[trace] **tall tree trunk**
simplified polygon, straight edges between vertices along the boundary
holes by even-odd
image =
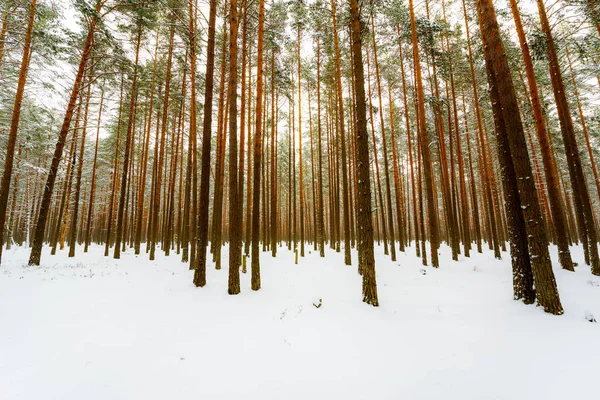
[[[469,25],[466,6],[466,0],[462,0],[464,20],[465,24],[470,70],[474,99],[475,113],[477,121],[477,137],[479,144],[478,148],[481,150],[483,160],[487,160],[487,150],[484,144],[483,137],[484,133],[478,94],[477,83],[474,66],[471,45]],[[487,206],[487,211],[489,216],[490,228],[488,243],[494,251],[495,258],[500,259],[501,257],[498,241],[492,198],[492,191],[490,187],[490,173],[487,161],[480,163],[480,167],[483,177],[484,196],[487,200],[485,202]]]
[[[576,81],[575,76],[572,65],[570,55],[568,48],[565,48],[567,58],[572,82],[575,96],[577,104],[580,121],[586,142],[586,146],[588,151],[588,154],[593,175],[599,200],[600,200],[600,178],[597,170],[592,148],[590,141],[589,134],[586,122],[584,117],[580,99]]]
[[[541,151],[549,197],[551,208],[552,218],[556,233],[559,252],[559,259],[561,266],[565,269],[572,271],[574,270],[566,234],[566,225],[564,209],[558,185],[558,175],[556,165],[553,161],[552,149],[549,136],[543,118],[543,111],[541,106],[537,84],[532,61],[521,20],[520,13],[516,0],[510,0],[511,8],[523,56],[529,89],[530,98],[533,112],[536,132]]]
[[[409,6],[411,23],[413,47],[413,57],[415,69],[415,75],[417,90],[417,97],[419,121],[418,128],[419,136],[421,139],[421,152],[426,192],[427,192],[427,206],[432,266],[439,267],[438,250],[438,227],[436,215],[436,210],[434,198],[434,179],[432,169],[432,164],[429,146],[429,137],[425,117],[424,94],[420,62],[418,41],[415,16],[414,12],[413,1],[409,0]]]
[[[97,0],[95,10],[96,12],[89,22],[87,35],[85,41],[78,69],[70,96],[67,108],[54,153],[39,210],[32,249],[29,260],[29,265],[39,265],[47,218],[50,210],[50,205],[55,181],[64,146],[79,93],[80,86],[83,79],[85,68],[91,52],[93,43],[93,37],[98,20],[98,17],[104,1]]]
[[[323,188],[323,181],[322,138],[321,107],[321,80],[320,75],[321,63],[320,58],[321,54],[320,45],[320,37],[317,37],[317,45],[316,52],[317,64],[316,68],[317,80],[317,140],[318,162],[318,211],[317,226],[320,256],[321,257],[325,257],[325,232],[324,211]]]
[[[4,52],[4,47],[6,40],[8,30],[9,22],[9,18],[12,13],[16,7],[11,10],[5,11],[2,15],[2,25],[0,29],[0,74],[2,70]]]
[[[396,203],[396,219],[398,228],[399,240],[399,247],[400,251],[404,251],[405,244],[403,214],[403,203],[402,188],[398,163],[397,148],[394,113],[394,104],[392,98],[391,82],[388,82],[388,100],[391,136],[392,158],[394,179],[394,183]],[[391,204],[391,200],[390,199],[389,209],[390,221],[390,225],[393,225],[393,220]]]
[[[117,224],[116,237],[114,251],[114,258],[119,260],[121,249],[121,241],[123,236],[124,214],[126,197],[128,184],[128,178],[130,158],[136,115],[135,115],[137,96],[137,86],[138,72],[139,52],[141,43],[142,29],[142,23],[138,22],[133,78],[130,97],[130,101],[128,118],[127,133],[125,143],[124,155],[123,172],[121,178],[120,197],[117,218]],[[166,94],[165,99],[169,98]]]
[[[271,111],[272,116],[271,131],[271,211],[271,249],[272,257],[275,257],[277,252],[278,234],[279,230],[277,225],[277,216],[278,212],[277,207],[277,153],[277,122],[276,107],[278,96],[275,92],[275,51],[274,47],[271,51]],[[264,14],[263,16],[263,23],[264,21]]]
[[[304,199],[304,186],[303,163],[303,147],[302,124],[302,91],[301,60],[300,50],[301,44],[301,33],[300,24],[298,24],[297,35],[297,62],[298,84],[298,125],[299,147],[299,192],[300,210],[299,214],[300,232],[300,256],[304,258],[304,242],[305,232],[304,209],[305,202]]]
[[[225,93],[226,71],[227,35],[226,23],[223,24],[223,40],[221,50],[220,82],[218,112],[217,129],[217,143],[215,173],[215,182],[212,223],[211,250],[213,254],[213,259],[215,263],[215,269],[221,269],[221,255],[223,224],[223,204],[225,156],[226,139],[227,111],[229,104],[229,92]],[[227,15],[229,1],[224,1],[224,21]]]
[[[160,197],[163,172],[163,162],[164,156],[165,136],[167,131],[168,119],[168,111],[170,94],[171,74],[172,57],[174,44],[174,24],[175,14],[172,14],[171,19],[172,24],[170,29],[169,50],[168,49],[165,83],[163,106],[161,128],[161,132],[160,143],[156,142],[154,146],[159,146],[158,153],[158,160],[155,160],[156,172],[156,176],[153,197],[153,209],[152,213],[154,217],[152,227],[149,233],[150,252],[149,257],[151,261],[155,259],[156,244],[158,240],[159,227],[160,221],[158,217],[160,212],[161,196]]]
[[[140,183],[138,189],[138,196],[137,217],[135,233],[134,252],[137,256],[140,252],[140,246],[142,237],[143,223],[143,217],[145,198],[145,192],[147,175],[148,156],[149,152],[150,134],[152,126],[152,118],[154,107],[154,97],[156,78],[156,72],[158,61],[157,55],[159,40],[159,33],[157,31],[153,61],[153,66],[150,91],[148,110],[148,118],[145,135],[144,145],[141,163],[141,174]]]
[[[357,151],[356,158],[358,173],[358,211],[357,215],[359,230],[359,268],[362,272],[363,278],[363,302],[375,306],[379,305],[377,292],[373,240],[373,232],[371,214],[371,196],[369,162],[369,145],[366,116],[366,103],[364,85],[364,69],[362,58],[361,25],[358,0],[350,0],[353,64],[353,68],[356,79],[355,85],[357,121],[356,138]]]
[[[104,257],[107,257],[109,253],[109,249],[111,244],[111,231],[113,220],[113,214],[115,207],[114,205],[116,193],[118,186],[118,165],[119,153],[122,115],[124,80],[124,76],[122,73],[121,80],[120,99],[118,115],[117,134],[113,164],[113,171],[111,183],[111,193],[109,201],[109,209],[107,218],[106,237]]]
[[[518,187],[512,189],[513,194],[520,199],[523,216],[525,223],[529,252],[538,302],[546,312],[557,314],[563,314],[548,249],[548,242],[542,221],[542,217],[534,182],[531,178],[533,174],[527,150],[520,114],[503,43],[500,37],[500,30],[497,22],[492,0],[477,0],[477,7],[490,86],[492,90],[492,103],[496,112],[496,117],[503,126],[505,132],[498,130],[497,139],[506,139],[508,146],[498,146],[498,154],[500,159],[509,155],[513,163]],[[523,271],[512,271],[516,280],[522,278]],[[508,193],[505,191],[505,197],[508,202]],[[524,253],[518,256],[525,257]],[[515,295],[519,294],[517,289]]]
[[[239,209],[240,227],[240,239],[242,241],[244,229],[247,230],[249,221],[246,215],[246,224],[243,223],[244,199],[244,177],[245,151],[244,147],[245,143],[246,118],[246,74],[247,52],[247,0],[242,0],[241,9],[243,13],[242,32],[242,49],[241,72],[240,125],[239,165],[238,184]],[[246,273],[246,259],[244,254],[243,265],[243,273]]]
[[[26,32],[17,88],[12,114],[11,123],[6,151],[4,170],[0,187],[0,263],[2,254],[6,218],[6,214],[10,189],[17,136],[21,111],[21,107],[28,71],[31,52],[31,47],[33,28],[36,11],[37,1],[31,0],[28,22]],[[0,42],[3,42],[6,34],[6,27],[8,16],[5,16],[1,33]],[[0,68],[2,59],[2,49],[0,49]]]
[[[260,273],[260,256],[259,249],[260,227],[260,196],[262,156],[262,114],[263,106],[262,102],[263,98],[263,62],[264,40],[264,27],[265,9],[264,0],[259,0],[258,38],[257,41],[257,67],[256,90],[256,106],[255,110],[256,118],[256,128],[254,134],[253,174],[253,188],[254,192],[252,198],[253,203],[252,214],[252,240],[251,249],[252,253],[251,266],[251,286],[252,290],[259,290],[261,286]],[[274,74],[274,51],[272,54],[272,74]],[[272,181],[272,186],[276,183]]]
[[[96,189],[96,178],[97,162],[99,139],[101,124],[102,111],[104,102],[104,91],[105,90],[101,89],[101,96],[98,116],[97,125],[95,145],[94,156],[92,166],[92,174],[90,188],[90,195],[89,202],[85,235],[84,240],[84,253],[87,253],[91,240],[91,233],[92,217],[94,206],[95,195]]]
[[[229,94],[229,197],[229,269],[228,292],[231,296],[240,293],[240,282],[239,269],[241,262],[241,210],[239,197],[238,174],[237,108],[237,39],[238,31],[237,0],[230,0],[230,7],[229,14],[230,22],[230,44],[229,55],[230,59],[229,80],[228,88]]]
[[[69,257],[74,257],[77,237],[77,224],[78,218],[82,176],[83,166],[83,162],[87,129],[89,105],[91,93],[93,74],[93,66],[88,75],[86,100],[84,113],[82,134],[81,135],[81,143],[79,156],[75,190],[75,197],[71,222],[69,244]]]
[[[202,287],[206,284],[206,246],[208,242],[208,208],[210,184],[210,156],[212,124],[212,110],[215,63],[215,25],[217,17],[217,0],[210,0],[210,5],[208,25],[208,41],[206,49],[206,67],[204,95],[204,108],[202,126],[202,159],[200,177],[200,194],[198,211],[197,232],[197,236],[196,256],[192,265],[194,270],[194,285]]]
[[[402,44],[400,41],[398,45],[399,51],[399,60],[402,82],[403,96],[404,114],[406,129],[408,149],[407,148],[410,168],[411,192],[412,194],[414,225],[415,228],[416,254],[418,258],[420,254],[418,243],[418,230],[419,228],[417,207],[416,192],[414,174],[414,166],[411,133],[411,129],[408,105],[406,82],[406,77],[404,67],[404,59],[402,51]],[[397,26],[398,35],[400,38],[400,25]]]
[[[339,120],[340,125],[341,153],[342,181],[342,194],[344,241],[344,260],[346,265],[351,265],[350,222],[349,187],[348,189],[349,179],[347,169],[346,139],[342,83],[341,76],[341,61],[337,29],[337,19],[336,0],[331,0],[332,17],[336,72],[335,74],[336,84],[336,99],[338,104]]]
[[[565,92],[564,83],[550,26],[543,1],[536,0],[543,32],[547,41],[547,48],[549,71],[553,88],[565,150],[570,178],[575,197],[575,209],[585,225],[579,227],[587,237],[588,241],[589,256],[593,274],[600,275],[600,259],[598,253],[598,237],[591,205],[590,195],[586,184],[571,116]]]
[[[469,167],[469,177],[471,193],[471,200],[473,211],[473,218],[475,233],[475,237],[478,253],[482,253],[480,218],[475,179],[473,169],[471,146],[470,131],[469,129],[468,118],[465,101],[464,90],[462,91],[462,99],[464,122],[465,127],[467,148]]]
[[[389,236],[390,253],[392,261],[396,261],[395,239],[391,195],[391,189],[389,159],[388,155],[383,110],[383,102],[381,86],[381,80],[379,70],[375,32],[374,15],[371,15],[372,31],[373,54],[378,93],[380,122],[382,139],[382,147],[384,162],[384,171],[386,182],[386,191],[387,213],[388,218],[387,225]],[[382,202],[382,210],[384,208]]]

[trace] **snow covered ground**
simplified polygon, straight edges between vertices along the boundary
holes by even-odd
[[[361,303],[361,279],[354,267],[343,266],[343,254],[329,251],[323,260],[314,251],[294,266],[293,254],[282,248],[276,260],[265,252],[262,257],[262,290],[250,291],[250,272],[242,276],[242,293],[234,297],[226,294],[227,271],[208,268],[208,285],[202,289],[192,286],[192,274],[176,255],[167,258],[160,254],[154,263],[127,250],[120,261],[102,257],[103,247],[95,245],[85,255],[80,248],[75,259],[67,259],[67,249],[52,257],[45,248],[41,267],[27,267],[28,249],[16,248],[5,252],[0,271],[0,399],[161,399],[435,399],[598,399],[598,367],[600,363],[600,323],[589,323],[584,315],[594,314],[600,321],[600,282],[583,263],[581,248],[574,248],[574,259],[580,265],[574,274],[555,268],[565,316],[546,315],[541,309],[513,301],[509,255],[504,252],[502,261],[494,260],[490,251],[452,263],[448,247],[442,248],[441,268],[422,267],[411,247],[394,264],[376,248],[379,309]],[[312,304],[322,298],[320,309]],[[556,267],[556,248],[552,252]]]

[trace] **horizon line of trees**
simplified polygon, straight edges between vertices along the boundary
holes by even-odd
[[[381,1],[223,0],[200,4],[198,0],[75,0],[81,32],[65,28],[60,5],[50,0],[8,0],[0,6],[0,140],[5,165],[0,191],[0,252],[14,244],[31,246],[30,265],[40,265],[43,245],[49,246],[52,255],[68,246],[71,258],[82,244],[85,253],[92,243],[104,245],[106,255],[118,259],[127,248],[155,259],[158,248],[168,256],[174,251],[194,272],[193,284],[204,287],[209,260],[220,270],[222,247],[228,243],[228,293],[240,293],[240,270],[245,274],[249,257],[252,289],[260,290],[260,258],[283,247],[296,253],[296,264],[309,251],[343,251],[345,265],[353,264],[351,248],[358,249],[357,270],[363,279],[363,302],[378,306],[374,251],[375,241],[394,262],[398,252],[411,248],[426,266],[440,267],[439,248],[443,242],[452,249],[452,260],[486,250],[498,258],[510,247],[515,299],[539,305],[551,314],[563,314],[548,245],[556,244],[562,269],[575,271],[570,249],[579,242],[593,274],[600,275],[599,241],[600,183],[596,161],[600,152],[598,90],[600,86],[600,6],[594,0],[520,1],[465,0]],[[62,110],[49,99],[67,99]]]

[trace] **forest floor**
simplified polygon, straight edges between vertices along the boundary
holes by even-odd
[[[377,273],[380,307],[374,308],[361,302],[361,279],[354,266],[343,265],[343,254],[327,249],[326,259],[307,246],[306,256],[295,266],[293,254],[282,247],[277,258],[262,253],[262,289],[254,293],[250,288],[250,271],[242,276],[240,295],[227,295],[227,268],[217,271],[211,263],[205,289],[192,285],[192,273],[176,254],[167,258],[157,250],[157,260],[149,261],[146,254],[138,257],[130,249],[118,260],[103,257],[103,247],[95,244],[86,255],[79,247],[75,258],[67,258],[67,249],[52,257],[45,247],[41,267],[27,267],[28,249],[14,248],[5,252],[0,270],[0,399],[129,399],[346,399],[534,399],[597,398],[600,324],[587,321],[593,313],[600,320],[600,277],[593,276],[583,262],[581,248],[574,248],[573,257],[580,265],[575,273],[559,270],[554,246],[551,251],[565,315],[552,317],[533,305],[527,306],[512,299],[512,283],[509,254],[503,252],[503,261],[495,260],[488,250],[453,263],[447,247],[441,249],[441,268],[423,267],[411,247],[393,262],[376,247]],[[227,267],[227,251],[225,247],[223,265]]]

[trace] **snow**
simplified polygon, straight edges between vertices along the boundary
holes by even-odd
[[[450,262],[450,248],[441,248],[441,268],[423,267],[410,247],[393,263],[376,247],[379,309],[361,303],[361,279],[355,267],[344,266],[342,253],[328,252],[323,260],[314,250],[294,266],[294,254],[281,247],[277,259],[262,253],[262,290],[250,291],[250,273],[242,274],[242,294],[227,296],[227,270],[208,269],[206,288],[194,288],[191,271],[174,255],[151,261],[128,250],[119,261],[103,257],[103,247],[95,244],[86,255],[80,247],[74,260],[67,258],[67,248],[54,257],[45,248],[41,267],[26,267],[29,250],[15,247],[5,252],[0,274],[0,399],[246,399],[534,399],[597,398],[597,368],[600,357],[600,324],[587,321],[587,317],[600,314],[600,281],[584,264],[581,248],[573,248],[573,259],[580,264],[575,273],[554,268],[565,313],[558,317],[512,300],[512,279],[509,254],[503,252],[503,260],[495,260],[491,251]],[[551,248],[554,265],[558,266],[556,247]],[[223,265],[227,265],[225,248]]]

